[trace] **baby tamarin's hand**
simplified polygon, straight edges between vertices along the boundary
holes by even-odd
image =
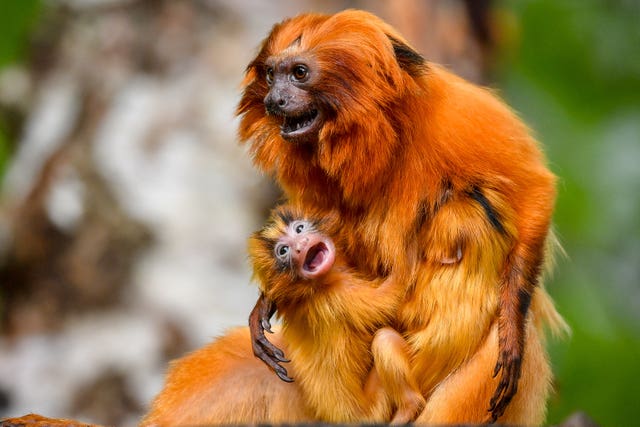
[[[257,302],[249,317],[249,324],[252,340],[252,347],[254,355],[273,369],[279,378],[286,382],[293,382],[293,379],[289,377],[287,371],[280,363],[284,363],[289,362],[282,351],[271,343],[266,337],[264,332],[265,330],[272,334],[270,320],[276,310],[276,305],[262,293]]]

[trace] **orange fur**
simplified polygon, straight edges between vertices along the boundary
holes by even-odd
[[[288,384],[281,381],[260,361],[254,357],[251,349],[249,329],[245,327],[233,330],[206,346],[182,358],[172,362],[166,378],[165,386],[154,400],[149,411],[142,421],[140,426],[186,426],[199,425],[307,422],[313,419],[296,384]],[[281,339],[281,335],[277,331],[273,336],[273,341],[286,350],[287,346]]]
[[[438,65],[425,62],[393,28],[367,12],[346,11],[333,15],[302,15],[275,26],[247,71],[239,107],[241,140],[247,141],[256,166],[274,177],[291,202],[326,214],[338,210],[342,229],[339,234],[349,261],[362,275],[383,276],[390,274],[405,285],[406,297],[398,312],[397,325],[411,346],[415,376],[428,401],[451,400],[431,416],[479,423],[503,415],[498,421],[538,424],[545,411],[548,377],[539,381],[533,369],[548,366],[539,334],[528,325],[528,316],[558,316],[553,309],[538,313],[537,304],[528,305],[535,294],[545,294],[538,284],[555,196],[554,177],[546,167],[543,155],[525,125],[493,93],[461,79]],[[264,77],[269,66],[282,71],[291,63],[302,63],[310,69],[309,81],[290,89],[320,112],[321,128],[301,142],[288,141],[281,132],[285,114],[266,114],[264,102],[270,88]],[[439,394],[450,383],[462,389],[479,390],[473,411],[458,412],[463,393]],[[318,339],[329,339],[335,331],[324,329]],[[313,383],[315,374],[302,380]]]
[[[392,420],[391,411],[396,410],[392,421],[402,423],[413,421],[425,403],[415,382],[410,376],[408,347],[401,335],[387,326],[396,314],[396,308],[401,300],[403,286],[392,278],[371,280],[358,275],[344,263],[339,242],[335,242],[335,262],[326,275],[311,279],[300,278],[295,271],[302,267],[293,261],[286,268],[279,265],[273,254],[284,234],[290,244],[304,243],[316,236],[327,238],[333,235],[336,222],[327,217],[315,218],[288,206],[276,210],[267,226],[250,239],[250,252],[257,278],[265,297],[276,303],[283,322],[283,338],[287,344],[292,370],[307,403],[318,420],[338,423],[362,421],[381,422]],[[303,219],[310,229],[291,237],[287,236],[289,224],[300,224]]]
[[[415,423],[431,425],[461,424],[473,420],[486,418],[486,400],[493,392],[498,380],[487,378],[486,372],[492,370],[495,363],[495,356],[498,350],[497,325],[493,324],[488,334],[470,359],[457,371],[440,382],[431,393],[424,410]],[[542,425],[545,417],[546,398],[551,389],[551,380],[552,376],[541,333],[529,318],[527,325],[527,343],[523,365],[523,374],[521,378],[519,390],[501,418],[499,423],[507,425]],[[536,310],[537,299],[549,298],[541,293],[538,295],[538,289],[532,303],[532,310]]]
[[[14,418],[6,418],[0,419],[0,425],[4,427],[80,427],[102,427],[96,424],[91,424],[69,419],[51,418],[32,413],[26,415]]]

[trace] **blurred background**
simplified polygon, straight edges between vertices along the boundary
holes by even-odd
[[[233,325],[244,325],[257,296],[246,260],[245,241],[280,195],[277,189],[253,169],[243,148],[237,144],[235,111],[243,70],[274,23],[303,11],[334,12],[351,6],[371,10],[399,28],[428,59],[445,64],[472,81],[494,87],[533,128],[544,146],[552,169],[560,178],[555,227],[568,256],[560,258],[546,286],[574,331],[570,339],[550,341],[553,368],[557,376],[547,422],[552,425],[581,410],[603,426],[629,426],[640,418],[640,2],[633,0],[412,1],[106,0],[1,0],[0,11],[0,418],[32,412],[118,426],[134,425],[160,387],[168,361],[211,340]]]

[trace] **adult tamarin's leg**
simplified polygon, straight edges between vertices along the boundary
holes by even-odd
[[[186,356],[171,363],[164,388],[154,400],[150,410],[141,422],[141,426],[163,426],[300,422],[312,420],[306,410],[297,385],[283,382],[262,362],[253,355],[249,330],[245,327],[232,330],[224,336]],[[281,348],[286,348],[277,331],[270,339]]]
[[[433,425],[462,423],[479,420],[491,421],[492,414],[487,411],[486,402],[493,394],[499,379],[492,377],[493,366],[495,366],[495,356],[499,346],[497,321],[495,322],[483,344],[470,360],[440,383],[428,397],[425,408],[416,422]],[[526,342],[518,391],[503,414],[497,421],[502,424],[515,425],[539,425],[544,421],[546,413],[546,401],[550,392],[552,375],[544,345],[543,333],[532,319],[528,319],[526,326]],[[536,293],[545,292],[537,289]]]

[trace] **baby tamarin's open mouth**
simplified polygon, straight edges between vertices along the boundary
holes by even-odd
[[[325,274],[332,268],[335,258],[333,245],[328,242],[322,240],[309,247],[304,257],[304,261],[302,267],[305,276],[309,278],[314,278]]]
[[[305,270],[312,272],[322,265],[326,258],[326,252],[329,250],[324,242],[319,242],[319,243],[310,248],[305,258],[304,265]]]

